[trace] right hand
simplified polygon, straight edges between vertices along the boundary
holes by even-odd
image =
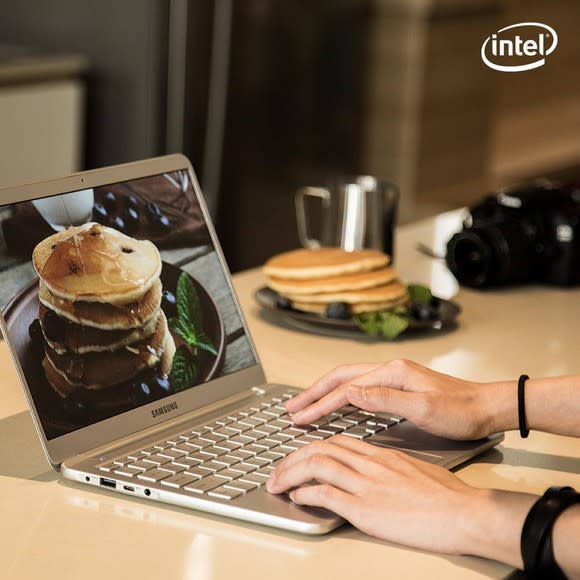
[[[360,364],[340,366],[324,376],[302,392],[286,402],[286,406],[295,424],[307,424],[344,406],[350,404],[367,411],[391,413],[405,417],[422,429],[436,435],[453,439],[468,440],[482,438],[504,429],[497,427],[494,407],[508,386],[504,383],[492,383],[488,385],[464,380],[437,372],[407,360],[394,360],[380,364]]]

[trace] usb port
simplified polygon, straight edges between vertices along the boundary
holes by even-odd
[[[102,486],[111,488],[116,489],[116,482],[113,480],[101,477],[100,480],[100,485]]]
[[[135,488],[130,486],[124,485],[123,488],[126,491],[130,492],[134,492],[135,490]]]

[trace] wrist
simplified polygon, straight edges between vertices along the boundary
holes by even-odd
[[[478,391],[479,399],[478,404],[482,410],[484,427],[486,435],[517,429],[518,425],[517,390],[517,381],[504,381],[485,384],[480,385]]]
[[[473,555],[496,560],[521,569],[523,565],[520,548],[521,534],[524,522],[529,511],[538,497],[528,494],[495,490],[474,489],[469,502],[465,507],[461,523],[462,541],[461,551],[465,554]]]

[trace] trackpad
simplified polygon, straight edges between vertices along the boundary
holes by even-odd
[[[421,430],[412,423],[405,421],[367,439],[367,442],[380,446],[393,448],[402,450],[418,458],[431,463],[447,463],[450,454],[457,455],[473,450],[481,446],[483,440],[473,441],[456,441],[435,436]]]

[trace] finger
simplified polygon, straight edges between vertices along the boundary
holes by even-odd
[[[364,476],[335,459],[325,454],[315,454],[295,464],[272,475],[267,482],[266,489],[272,493],[282,493],[290,489],[304,484],[313,480],[331,485],[352,494],[358,494],[363,490],[365,480]]]
[[[306,486],[292,491],[289,495],[290,499],[295,503],[299,505],[305,505],[325,508],[333,512],[347,520],[351,521],[355,511],[358,498],[327,484],[320,485]]]
[[[288,455],[276,468],[274,472],[275,476],[296,464],[306,460],[313,455],[324,455],[332,458],[342,463],[346,466],[359,472],[364,473],[368,468],[367,463],[364,458],[371,453],[360,453],[358,448],[350,447],[347,442],[343,445],[332,443],[332,438],[323,442],[314,442]],[[343,439],[349,439],[347,436]]]
[[[361,409],[369,411],[391,413],[412,419],[415,414],[419,409],[423,402],[424,394],[404,391],[386,387],[367,386],[363,386],[358,385],[349,385],[345,392],[347,402]]]
[[[298,412],[292,415],[292,420],[298,424],[307,424],[342,407],[348,403],[346,392],[350,382],[346,382]],[[382,386],[385,382],[385,373],[384,369],[386,365],[382,365],[376,367],[368,373],[359,375],[350,381],[360,386]]]
[[[322,485],[305,486],[292,491],[289,495],[290,499],[295,503],[299,505],[305,505],[325,508],[333,512],[347,520],[352,521],[358,498],[347,493],[330,485],[324,484]]]
[[[319,379],[306,389],[285,403],[287,408],[290,413],[294,413],[305,407],[320,398],[340,385],[351,380],[356,377],[369,372],[381,365],[374,363],[369,363],[367,364],[345,365],[337,367]]]

